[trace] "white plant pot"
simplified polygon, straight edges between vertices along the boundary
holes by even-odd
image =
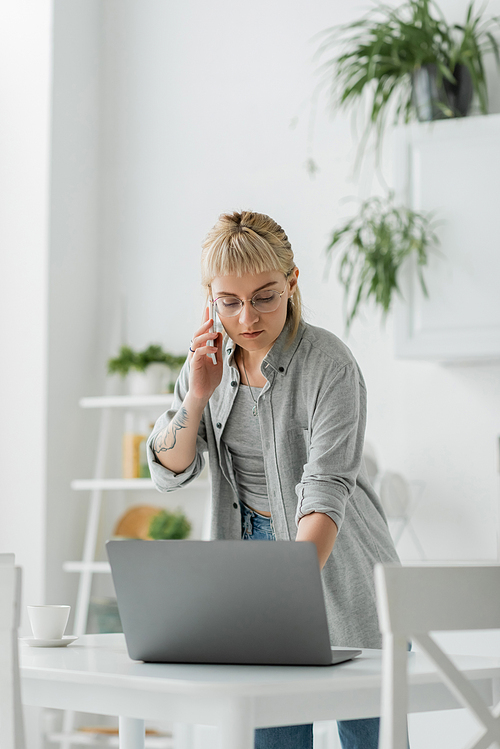
[[[163,392],[165,388],[165,384],[169,375],[169,368],[165,365],[158,363],[149,365],[144,372],[132,370],[127,374],[127,381],[128,391],[130,395],[151,395]]]

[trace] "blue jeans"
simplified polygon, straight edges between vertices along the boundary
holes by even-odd
[[[313,749],[313,724],[255,729],[255,749]],[[339,737],[343,749],[378,749],[379,718],[337,721]],[[241,503],[242,539],[247,540],[276,540],[271,519],[254,512]]]

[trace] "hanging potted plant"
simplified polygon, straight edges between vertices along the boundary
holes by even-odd
[[[176,375],[186,358],[185,356],[176,356],[164,351],[160,345],[152,344],[142,351],[137,352],[127,346],[122,346],[117,357],[108,360],[108,374],[117,373],[128,379],[128,390],[131,395],[141,395],[172,391]]]
[[[423,268],[427,263],[429,250],[438,246],[438,239],[435,233],[435,223],[431,216],[415,212],[409,208],[394,206],[392,192],[388,198],[373,197],[362,203],[358,215],[347,221],[333,232],[330,242],[326,250],[329,266],[335,253],[339,253],[338,278],[344,288],[344,297],[346,333],[364,305],[372,299],[385,316],[390,311],[395,293],[401,294],[398,281],[398,277],[401,266],[410,257],[415,258],[418,275],[423,292],[427,297],[427,290],[423,275]]]
[[[480,111],[485,115],[488,110],[488,99],[483,60],[486,54],[493,53],[500,67],[499,44],[492,31],[500,29],[500,18],[484,19],[484,7],[475,13],[473,1],[468,7],[464,24],[449,25],[436,3],[431,0],[409,0],[394,8],[380,3],[357,21],[327,30],[318,52],[320,57],[333,51],[335,55],[323,64],[324,81],[329,86],[334,107],[340,109],[347,108],[364,96],[368,97],[368,129],[375,127],[379,144],[389,111],[395,122],[408,122],[414,115],[421,121],[467,115],[473,92],[477,94]]]

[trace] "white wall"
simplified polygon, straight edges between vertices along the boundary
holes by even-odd
[[[75,406],[79,397],[104,390],[104,363],[118,340],[113,331],[118,296],[128,294],[127,337],[134,347],[158,340],[173,351],[185,351],[201,312],[198,265],[201,240],[222,211],[244,208],[267,212],[284,226],[295,249],[308,320],[342,335],[342,293],[333,273],[325,283],[323,249],[336,222],[352,210],[340,200],[380,189],[367,168],[359,185],[351,179],[354,154],[349,117],[327,115],[325,97],[319,99],[315,118],[312,96],[316,83],[313,36],[327,26],[356,18],[366,4],[324,0],[290,5],[278,0],[257,0],[251,6],[227,1],[167,3],[162,0],[57,0],[54,4],[54,87],[51,93],[51,1],[11,0],[3,4],[0,48],[3,113],[0,119],[0,232],[0,346],[5,362],[0,372],[1,421],[0,426],[0,548],[15,551],[26,572],[26,599],[43,598],[46,519],[48,596],[74,596],[76,581],[60,572],[62,560],[79,556],[87,498],[68,491],[70,478],[91,474],[97,423]],[[432,558],[492,558],[496,550],[491,508],[498,500],[496,441],[500,430],[499,366],[444,368],[434,364],[395,361],[390,317],[384,330],[372,312],[354,327],[349,342],[364,371],[369,393],[368,437],[377,445],[382,465],[426,481],[427,489],[415,525]],[[445,0],[440,4],[451,20],[462,20],[467,0]],[[491,111],[500,111],[498,75],[491,71]],[[312,154],[321,169],[311,179],[304,164]],[[383,165],[390,178],[390,142],[388,138]],[[500,13],[500,0],[491,0],[487,13]],[[401,549],[408,558],[415,554],[409,542]]]
[[[108,269],[107,286],[110,299],[118,288],[128,296],[128,339],[136,347],[158,340],[173,350],[185,350],[201,313],[198,266],[201,240],[221,212],[245,207],[268,213],[284,226],[295,249],[308,320],[343,335],[342,294],[333,272],[328,282],[323,280],[325,246],[333,226],[353,208],[339,202],[347,196],[365,196],[381,188],[367,167],[358,186],[351,178],[355,150],[348,116],[328,117],[324,97],[318,102],[315,121],[312,95],[316,84],[313,35],[330,25],[355,18],[365,5],[325,1],[288,5],[260,0],[250,6],[217,0],[208,6],[195,0],[173,5],[152,1],[108,3],[105,46],[107,78],[106,147],[106,248],[115,255]],[[414,524],[429,556],[435,559],[493,559],[496,554],[495,510],[498,502],[497,437],[500,432],[499,365],[446,368],[432,363],[395,361],[391,317],[382,329],[378,314],[368,311],[364,320],[354,325],[349,342],[364,372],[369,394],[368,436],[377,447],[382,466],[426,482],[426,491]],[[463,738],[472,731],[469,720],[462,713],[415,716],[410,724],[414,748],[449,749],[456,743],[455,725]],[[461,21],[467,2],[449,0],[441,5],[451,20]],[[491,111],[500,111],[498,75],[491,70]],[[312,180],[304,164],[312,154],[321,169]],[[415,558],[415,550],[407,536],[400,547],[404,558]],[[386,179],[391,177],[390,142],[387,138],[384,162]],[[480,651],[481,640],[468,641],[467,648]],[[487,7],[491,14],[500,12],[498,0]],[[498,649],[497,634],[490,642]]]
[[[52,4],[49,0],[5,0],[0,7],[0,345],[1,356],[0,383],[0,552],[15,552],[17,563],[23,567],[23,604],[43,602],[45,582],[47,373],[48,257],[49,168],[51,76]],[[25,719],[27,745],[34,749],[39,746],[39,708],[26,708]],[[22,632],[27,633],[29,627],[23,606]]]
[[[78,475],[89,475],[94,457],[95,425],[77,408],[78,397],[87,392],[100,392],[105,384],[102,357],[96,362],[101,327],[97,323],[100,275],[98,267],[100,205],[99,198],[99,98],[100,2],[10,2],[2,5],[2,114],[0,126],[0,199],[2,251],[0,257],[0,343],[4,356],[0,376],[1,421],[0,426],[0,504],[2,511],[0,549],[14,551],[24,570],[24,602],[63,601],[73,600],[76,581],[61,572],[62,560],[80,555],[85,505],[69,491],[69,480]]]
[[[74,603],[78,576],[62,572],[63,560],[80,558],[89,498],[87,493],[73,492],[70,488],[71,479],[92,476],[98,423],[98,414],[81,411],[77,402],[84,394],[103,392],[105,373],[99,346],[101,327],[98,316],[100,309],[100,281],[102,273],[100,145],[101,141],[101,51],[102,5],[99,0],[57,0],[54,4],[54,47],[50,189],[51,201],[49,283],[49,369],[48,404],[47,601]]]
[[[79,553],[86,500],[68,492],[69,478],[91,472],[96,423],[75,406],[81,394],[102,391],[105,361],[112,348],[112,329],[119,291],[128,293],[128,340],[137,347],[158,339],[174,351],[184,351],[201,312],[198,267],[200,241],[221,211],[244,207],[267,211],[285,226],[295,248],[309,320],[342,334],[341,291],[333,275],[325,283],[323,249],[332,226],[351,209],[339,202],[345,195],[367,194],[378,186],[367,171],[360,186],[350,180],[354,151],[347,117],[329,118],[324,97],[318,102],[311,148],[312,94],[316,82],[313,35],[330,24],[354,18],[359,9],[318,1],[284,15],[281,3],[256,3],[251,11],[217,2],[208,8],[194,0],[175,6],[158,0],[98,3],[72,1],[55,3],[53,132],[50,279],[50,354],[48,444],[50,595],[74,595],[75,582],[60,573],[61,560]],[[7,15],[13,29],[2,47],[7,71],[16,63],[17,76],[4,76],[4,99],[12,102],[2,120],[2,200],[4,243],[1,304],[4,351],[19,362],[27,355],[30,367],[3,369],[2,459],[9,468],[1,473],[10,514],[3,534],[32,560],[43,554],[43,503],[44,447],[30,456],[30,470],[21,487],[12,477],[22,476],[18,429],[44,430],[47,280],[47,232],[50,69],[50,5],[10,3]],[[415,524],[432,558],[492,558],[496,542],[491,508],[498,499],[496,440],[499,430],[498,366],[444,368],[434,364],[395,361],[392,352],[392,320],[381,330],[377,314],[355,325],[349,342],[361,364],[370,390],[368,436],[378,447],[381,464],[425,481],[428,487]],[[28,563],[27,588],[41,591],[42,565]],[[491,75],[492,109],[500,109],[498,78]],[[304,162],[312,154],[321,169],[313,180],[308,174]],[[459,21],[465,3],[450,3],[444,8]],[[388,138],[385,171],[390,175],[390,142]],[[409,558],[415,553],[408,541],[402,552]],[[26,530],[25,515],[33,520]],[[30,508],[18,513],[24,501]]]
[[[24,568],[24,602],[38,603],[44,597],[46,442],[47,328],[48,284],[49,136],[50,128],[52,5],[48,0],[13,0],[3,3],[0,13],[0,77],[2,110],[0,121],[0,347],[3,356],[0,371],[0,550],[15,551],[18,563]]]
[[[366,195],[381,189],[371,169],[365,168],[359,185],[351,179],[355,150],[348,116],[329,117],[325,95],[314,109],[312,97],[317,78],[312,57],[319,43],[312,36],[330,25],[356,18],[364,6],[318,1],[285,6],[280,2],[259,0],[250,7],[218,0],[208,5],[192,0],[174,5],[155,0],[141,2],[109,2],[106,7],[106,212],[106,249],[114,254],[108,273],[109,298],[118,287],[128,295],[128,338],[135,347],[157,340],[176,351],[185,350],[201,313],[198,264],[201,240],[222,211],[245,208],[267,212],[285,227],[295,249],[308,319],[343,336],[342,293],[333,270],[325,283],[323,247],[340,216],[352,213],[354,205],[339,202],[347,196]],[[381,329],[379,314],[369,310],[364,320],[355,324],[348,342],[364,370],[369,396],[368,438],[376,445],[382,466],[424,481],[427,487],[414,523],[428,556],[435,559],[492,559],[496,554],[495,512],[498,501],[497,437],[500,432],[499,365],[446,368],[433,363],[396,361],[393,352],[391,317]],[[466,1],[441,4],[450,20],[460,21],[465,11]],[[493,69],[490,76],[491,111],[500,110],[498,75]],[[406,559],[417,556],[410,538],[404,536],[400,550]],[[314,178],[309,177],[304,163],[311,153],[321,169]],[[387,137],[383,172],[391,179],[391,140]],[[490,14],[500,11],[498,0],[487,7]],[[315,122],[310,146],[311,121]]]

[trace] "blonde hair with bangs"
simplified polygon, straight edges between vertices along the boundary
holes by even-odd
[[[293,252],[287,236],[282,227],[267,215],[253,212],[243,211],[220,215],[216,224],[208,233],[202,245],[201,267],[202,283],[209,296],[211,283],[214,278],[229,275],[241,276],[248,273],[257,274],[268,271],[281,271],[288,280],[295,268]],[[293,295],[288,299],[287,320],[290,324],[290,342],[295,337],[302,317],[302,309],[300,291],[296,285]]]

